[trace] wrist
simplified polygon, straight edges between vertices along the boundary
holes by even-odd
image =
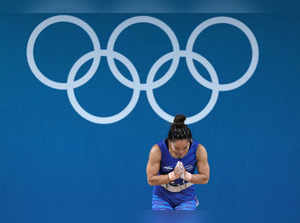
[[[192,174],[187,171],[185,171],[184,176],[184,180],[190,182],[191,182],[192,178]]]
[[[169,181],[172,181],[176,180],[176,176],[174,171],[173,171],[169,173],[168,174]]]

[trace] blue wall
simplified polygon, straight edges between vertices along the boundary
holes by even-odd
[[[38,24],[57,14],[0,14],[1,37],[0,46],[1,56],[0,121],[1,125],[0,156],[0,223],[47,222],[131,222],[135,215],[151,209],[151,188],[146,182],[145,168],[151,146],[166,136],[170,124],[154,112],[147,99],[145,91],[141,91],[137,105],[126,118],[111,124],[96,124],[86,120],[75,111],[69,102],[67,92],[47,87],[36,78],[29,67],[26,55],[26,46],[31,33]],[[185,49],[188,38],[196,26],[207,19],[219,16],[228,16],[239,20],[248,26],[256,37],[259,48],[259,63],[253,75],[243,86],[231,91],[219,92],[219,97],[214,108],[206,117],[190,125],[194,137],[207,148],[211,172],[210,184],[197,186],[197,192],[200,202],[199,210],[207,211],[219,221],[246,222],[299,222],[300,187],[299,166],[300,145],[297,139],[300,121],[299,88],[300,17],[295,14],[199,14],[145,14],[161,20],[171,27],[179,41],[180,49]],[[92,50],[92,44],[85,32],[75,25],[60,22],[45,29],[37,39],[34,53],[38,67],[50,79],[66,83],[70,69],[79,58]],[[251,57],[251,49],[245,34],[230,25],[220,24],[208,28],[196,39],[194,51],[206,58],[215,68],[220,83],[229,83],[238,79],[248,68]],[[172,50],[170,42],[165,34],[156,27],[149,24],[137,24],[126,29],[117,40],[115,50],[128,58],[136,68],[142,83],[146,82],[148,71],[157,59]],[[117,113],[128,104],[133,91],[116,80],[109,69],[104,56],[94,78],[74,91],[81,105],[90,113],[101,116],[109,116]],[[153,91],[160,106],[170,114],[183,113],[190,116],[200,112],[208,102],[212,91],[202,86],[193,79],[183,57],[174,75],[167,83]],[[72,14],[88,23],[94,29],[104,50],[113,30],[123,21],[138,14]],[[195,62],[197,69],[210,82],[210,75],[200,63]],[[90,60],[80,70],[76,78],[84,75],[91,65]],[[116,64],[128,79],[133,79],[124,65]],[[155,79],[160,78],[170,65],[170,60],[160,70]]]

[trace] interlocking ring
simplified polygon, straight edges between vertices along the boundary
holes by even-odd
[[[76,17],[72,16],[60,15],[62,16],[57,16],[51,17],[47,19],[38,25],[31,34],[27,46],[27,60],[29,65],[32,72],[36,77],[38,79],[43,83],[49,87],[56,89],[63,90],[67,89],[66,83],[62,83],[54,81],[49,79],[40,71],[35,62],[34,55],[34,48],[37,38],[41,32],[49,26],[57,23],[64,22],[71,23],[77,25],[85,31],[89,36],[91,38],[94,50],[100,50],[100,43],[98,38],[96,34],[92,28],[86,23],[82,20]],[[100,59],[99,55],[95,57],[91,67],[86,74],[82,76],[79,80],[76,81],[75,86],[78,87],[83,85],[91,79],[96,72],[98,68],[100,63]]]
[[[157,18],[146,16],[138,16],[127,19],[117,26],[113,31],[108,41],[107,49],[101,49],[99,40],[93,29],[85,22],[77,17],[65,15],[61,15],[48,18],[38,25],[31,34],[27,44],[27,60],[32,73],[43,83],[49,87],[61,90],[67,90],[67,94],[71,104],[76,112],[82,117],[91,122],[99,124],[110,124],[122,120],[133,110],[137,103],[141,91],[146,91],[147,98],[154,111],[163,119],[169,122],[173,121],[174,117],[161,109],[154,97],[153,90],[163,85],[172,78],[178,68],[180,58],[185,58],[190,72],[193,77],[198,83],[207,88],[212,90],[211,96],[207,105],[197,114],[187,118],[186,124],[191,124],[199,121],[204,118],[211,112],[215,105],[220,91],[226,91],[233,90],[241,86],[247,82],[255,72],[259,58],[259,50],[257,41],[251,30],[243,23],[236,19],[228,17],[215,17],[207,20],[198,25],[191,34],[187,42],[186,50],[180,50],[179,43],[175,34],[169,26]],[[61,22],[65,22],[77,25],[87,32],[93,44],[94,50],[85,54],[75,62],[70,71],[66,83],[56,82],[47,78],[39,69],[35,63],[34,54],[34,48],[36,40],[40,33],[49,26]],[[246,72],[237,80],[231,83],[225,84],[219,83],[217,72],[208,60],[192,50],[196,39],[203,30],[217,24],[228,24],[239,28],[247,37],[251,46],[252,54],[252,58],[249,66]],[[82,108],[76,98],[74,93],[74,89],[88,82],[96,72],[99,66],[101,57],[107,58],[109,68],[116,79],[121,83],[127,87],[133,89],[132,97],[128,105],[119,113],[111,116],[105,117],[96,116],[89,113]],[[171,42],[172,46],[172,51],[159,58],[152,66],[147,77],[146,83],[141,83],[137,70],[128,58],[113,49],[119,35],[128,27],[139,23],[147,23],[158,27],[167,35]],[[208,72],[211,78],[211,83],[202,77],[196,69],[193,61],[195,60],[202,64]],[[77,80],[74,79],[81,66],[93,58],[93,62],[87,73]],[[128,80],[119,70],[115,63],[115,58],[125,65],[132,76],[133,81]],[[171,65],[166,73],[158,80],[154,81],[154,78],[160,68],[171,59],[172,61]]]

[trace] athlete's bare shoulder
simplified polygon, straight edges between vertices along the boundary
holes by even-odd
[[[196,150],[196,155],[198,160],[200,159],[207,158],[207,152],[205,148],[202,144],[198,144],[197,151]]]
[[[149,155],[149,157],[146,169],[147,174],[148,178],[157,174],[160,168],[161,157],[161,153],[160,149],[158,145],[154,145],[151,149]]]
[[[156,144],[151,148],[150,152],[149,159],[154,160],[161,160],[161,152],[160,147]]]

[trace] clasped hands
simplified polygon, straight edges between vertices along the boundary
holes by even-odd
[[[190,181],[192,177],[192,174],[186,171],[182,162],[180,161],[178,161],[173,171],[168,174],[170,182],[171,181],[173,181],[179,178],[183,179],[187,181]]]

